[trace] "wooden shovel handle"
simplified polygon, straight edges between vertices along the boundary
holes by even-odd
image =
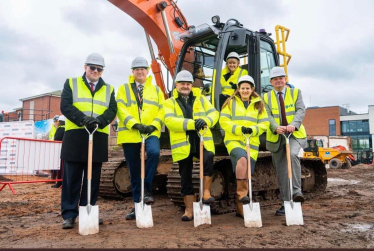
[[[93,142],[92,135],[90,135],[90,137],[88,145],[88,159],[87,163],[88,161],[87,174],[87,179],[90,180],[92,179],[92,163],[93,147]]]
[[[291,179],[292,179],[292,175],[291,160],[290,149],[290,145],[288,141],[286,144],[287,163],[288,171],[288,178]]]
[[[251,166],[250,151],[250,145],[248,144],[246,145],[247,151],[247,155],[248,169],[247,167],[248,171],[248,180],[251,180]]]
[[[145,143],[142,143],[141,146],[141,179],[145,179]]]
[[[203,177],[203,147],[204,149],[203,141],[200,141],[200,157],[199,155],[200,159],[200,179],[204,178]]]

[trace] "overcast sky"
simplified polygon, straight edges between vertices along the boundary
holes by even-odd
[[[32,0],[0,0],[0,71],[1,75],[0,110],[10,111],[23,105],[19,99],[61,89],[67,77],[82,76],[84,60],[92,52],[99,52],[105,57],[106,69],[103,76],[105,81],[117,88],[129,78],[131,60],[139,55],[150,59],[143,28],[134,20],[111,3],[104,0],[70,0],[58,1]],[[369,105],[374,105],[374,84],[372,80],[374,71],[374,1],[366,0],[305,1],[293,0],[282,1],[270,0],[179,0],[178,4],[190,25],[211,24],[212,15],[219,15],[224,23],[228,18],[236,18],[248,28],[255,31],[263,28],[274,34],[274,27],[279,24],[291,29],[287,50],[293,56],[289,65],[290,82],[302,90],[306,106],[342,106],[349,104],[350,109],[359,113],[367,113]]]

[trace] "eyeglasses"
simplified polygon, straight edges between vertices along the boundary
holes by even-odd
[[[102,72],[103,70],[103,68],[96,67],[92,66],[89,66],[89,67],[91,71],[95,71],[97,69],[98,72]]]

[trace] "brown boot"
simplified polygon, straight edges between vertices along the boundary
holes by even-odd
[[[182,217],[181,220],[184,221],[191,221],[193,218],[193,202],[197,201],[196,200],[196,196],[194,195],[188,195],[184,196],[184,202],[186,207],[185,209],[185,213]]]
[[[239,201],[238,197],[240,196],[237,195],[235,200],[237,208],[236,215],[236,216],[244,219],[243,207],[243,203]]]
[[[203,186],[204,190],[203,193],[203,197],[202,202],[206,204],[209,204],[215,201],[215,200],[211,195],[210,190],[212,179],[212,177],[210,176],[204,176],[203,179]]]
[[[248,191],[248,181],[246,180],[237,180],[237,190],[238,200],[244,204],[248,204],[249,202]]]

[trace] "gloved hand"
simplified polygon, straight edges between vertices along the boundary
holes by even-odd
[[[207,123],[202,119],[198,119],[196,120],[195,121],[195,129],[198,131],[204,128],[205,125],[206,127]]]
[[[154,132],[157,128],[155,126],[151,125],[147,126],[146,126],[145,130],[145,134],[148,134],[149,135]]]
[[[134,127],[131,128],[136,129],[142,134],[145,134],[146,126],[142,124],[138,123],[132,126]]]
[[[253,132],[251,128],[247,127],[244,127],[243,125],[242,129],[242,133],[245,134],[251,134]]]
[[[89,124],[93,122],[94,120],[95,122],[95,118],[89,116],[85,116],[82,121],[81,123],[87,127],[88,125],[89,127]]]
[[[232,83],[234,82],[229,82],[230,86],[231,84],[232,89],[236,90],[237,88],[237,84]]]

